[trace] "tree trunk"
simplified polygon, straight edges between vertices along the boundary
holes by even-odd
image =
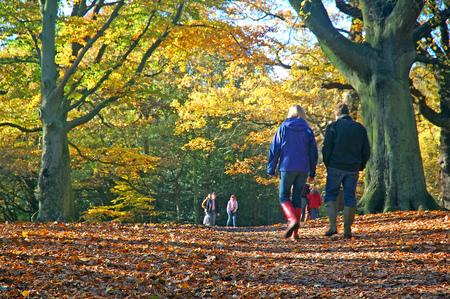
[[[68,221],[73,220],[74,216],[74,200],[71,186],[70,165],[70,160],[66,130],[61,120],[58,124],[54,123],[49,124],[43,121],[44,126],[43,141],[43,151],[39,176],[37,196],[39,201],[39,206],[38,221],[45,221],[63,220]]]
[[[400,0],[386,1],[358,0],[364,23],[365,42],[360,44],[353,42],[339,32],[333,25],[321,0],[290,0],[291,5],[302,15],[305,24],[316,36],[325,54],[358,92],[362,105],[362,113],[371,143],[372,152],[366,173],[366,189],[360,204],[366,212],[379,212],[399,209],[401,210],[437,208],[437,204],[426,190],[424,175],[411,96],[409,90],[409,73],[415,58],[415,42],[413,35],[417,20],[423,9],[423,1]]]
[[[42,28],[41,38],[42,42],[41,71],[41,102],[40,111],[43,130],[41,167],[40,168],[37,191],[37,198],[39,201],[39,209],[37,220],[42,221],[67,220],[71,220],[74,211],[73,198],[70,180],[70,161],[67,136],[66,121],[67,117],[65,102],[63,96],[57,92],[57,81],[58,73],[55,61],[56,53],[56,45],[55,38],[58,4],[58,0],[41,0]]]
[[[177,223],[181,223],[181,212],[180,199],[180,195],[178,194],[176,195],[175,195],[177,199],[176,200],[176,219]]]
[[[367,129],[372,151],[366,172],[366,189],[363,197],[359,204],[365,213],[369,213],[398,210],[434,209],[438,206],[427,192],[418,140],[417,130],[409,87],[408,77],[400,78],[388,72],[385,67],[383,72],[375,73],[368,84],[361,84],[358,90],[362,104],[362,113]]]
[[[441,129],[441,136],[440,141],[441,145],[441,161],[440,159],[441,166],[441,170],[440,175],[441,173],[442,189],[442,207],[450,210],[450,132],[445,129]]]
[[[441,164],[441,168],[442,196],[442,207],[446,209],[450,209],[450,131],[446,128],[441,128],[440,144],[441,156],[440,162]],[[439,93],[441,114],[449,119],[450,119],[450,70],[447,69],[443,70],[439,70],[438,73]]]

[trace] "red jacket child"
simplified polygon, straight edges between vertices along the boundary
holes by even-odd
[[[319,192],[315,193],[313,189],[313,192],[309,193],[307,196],[309,207],[309,208],[313,209],[317,209],[320,207],[322,203],[322,199],[320,194]]]

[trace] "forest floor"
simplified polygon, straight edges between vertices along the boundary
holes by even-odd
[[[324,219],[308,222],[301,228],[301,240],[297,243],[279,238],[285,225],[244,228],[207,227],[183,225],[134,225],[73,223],[34,224],[30,223],[0,223],[0,298],[167,298],[189,298],[193,297],[224,298],[450,298],[450,221],[448,212],[399,212],[379,215],[358,216],[354,225],[354,239],[344,240],[341,234],[328,238],[322,236],[327,224]]]

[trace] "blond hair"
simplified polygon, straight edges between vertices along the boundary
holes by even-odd
[[[306,114],[303,108],[299,105],[294,105],[289,108],[287,118],[305,118],[306,116]]]

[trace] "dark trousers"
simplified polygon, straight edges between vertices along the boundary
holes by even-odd
[[[339,193],[340,187],[342,184],[344,195],[344,206],[351,207],[356,207],[356,190],[358,179],[359,171],[347,171],[334,168],[328,167],[327,171],[326,192],[325,198],[325,202],[331,201],[335,201]]]
[[[307,179],[308,173],[304,172],[293,172],[287,171],[289,172],[280,172],[280,179],[279,198],[280,204],[292,198],[292,203],[295,208],[301,208],[301,195],[305,184]],[[290,193],[292,188],[292,194]]]

